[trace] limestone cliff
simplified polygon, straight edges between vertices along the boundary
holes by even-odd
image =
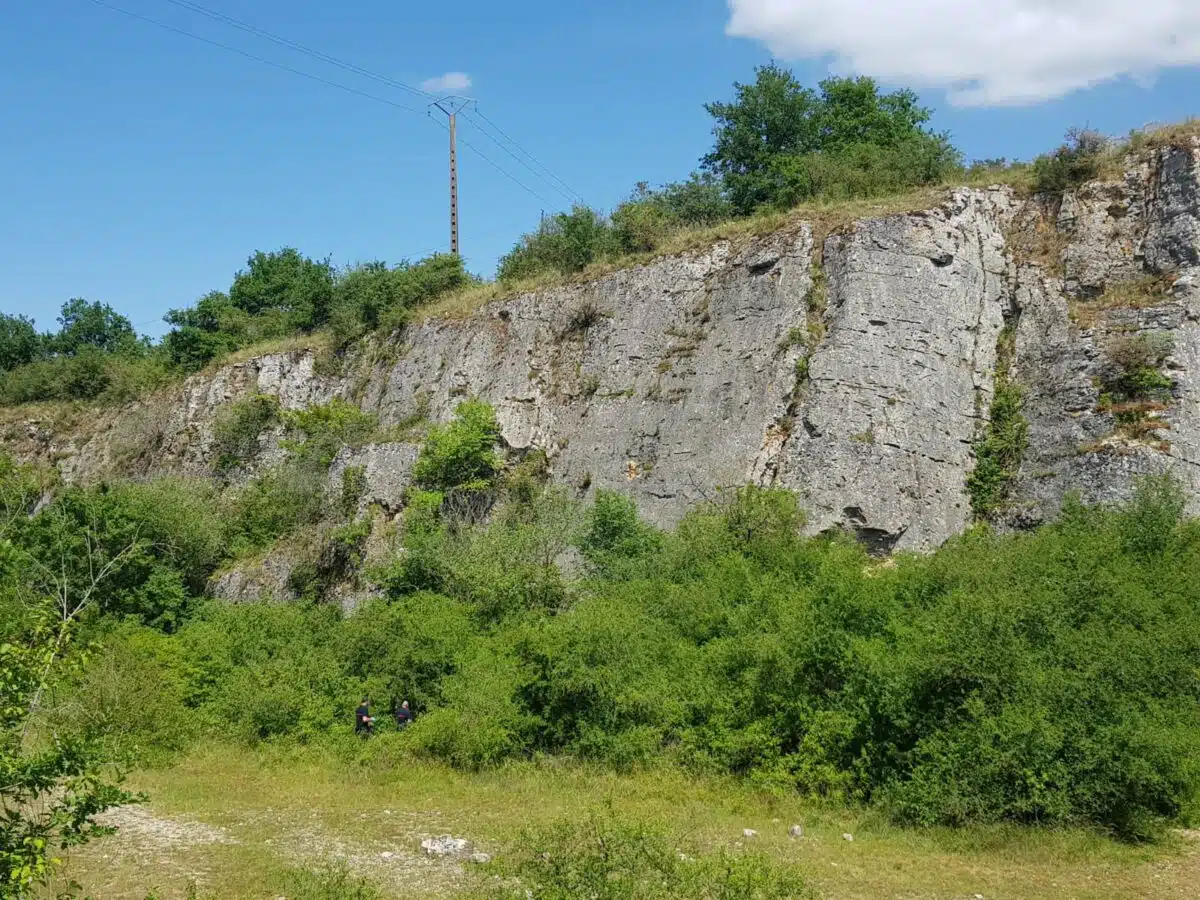
[[[493,303],[460,320],[432,318],[341,359],[336,371],[303,351],[263,356],[193,378],[172,397],[131,406],[99,428],[64,435],[33,421],[9,442],[55,459],[67,479],[89,479],[117,470],[131,475],[212,472],[212,423],[220,405],[252,392],[273,393],[289,409],[342,397],[378,414],[384,426],[421,416],[444,421],[462,397],[478,396],[495,405],[509,449],[545,451],[553,478],[583,497],[600,486],[630,492],[649,519],[666,526],[719,488],[753,481],[798,491],[813,531],[848,528],[876,551],[931,549],[963,529],[973,518],[966,482],[975,464],[973,446],[986,427],[999,364],[1022,390],[1030,440],[1001,520],[1027,526],[1054,514],[1071,490],[1095,502],[1125,497],[1140,474],[1173,470],[1200,498],[1200,149],[1174,145],[1135,160],[1120,180],[1089,184],[1059,199],[1019,199],[1007,188],[953,191],[930,210],[856,221],[821,236],[807,222],[758,238],[725,242],[588,281]],[[351,465],[365,465],[368,501],[394,512],[401,508],[415,447],[388,443],[342,454],[332,476]],[[1110,386],[1120,377],[1118,344],[1153,335],[1168,392],[1153,403],[1113,403]],[[266,435],[262,451],[269,462],[275,438]]]

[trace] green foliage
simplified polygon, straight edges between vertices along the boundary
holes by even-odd
[[[328,468],[340,450],[346,447],[358,447],[368,442],[378,429],[378,418],[341,398],[336,398],[327,403],[287,412],[283,417],[290,432],[301,435],[300,440],[290,440],[284,444],[302,461],[323,469]]]
[[[182,623],[223,554],[223,530],[212,491],[202,484],[168,480],[147,484],[122,484],[91,489],[72,487],[60,491],[48,508],[14,527],[14,536],[29,559],[28,583],[40,593],[58,594],[74,585],[87,585],[101,570],[106,577],[88,591],[88,597],[97,612],[134,617],[154,627],[172,631]]]
[[[502,281],[517,280],[550,271],[568,274],[579,272],[592,263],[614,255],[619,251],[619,245],[610,222],[594,209],[578,205],[569,213],[560,213],[543,220],[536,232],[525,235],[512,251],[501,259],[497,277]]]
[[[261,434],[280,421],[282,416],[278,399],[272,395],[256,394],[221,408],[214,423],[213,434],[216,453],[215,468],[220,472],[227,471],[249,460],[258,452]]]
[[[138,355],[145,347],[138,339],[135,331],[128,318],[117,313],[109,305],[98,302],[89,303],[81,298],[75,298],[63,305],[59,318],[60,330],[50,341],[53,352],[69,356],[76,355],[86,348],[103,353],[127,355]]]
[[[612,572],[618,568],[621,560],[637,559],[658,549],[660,536],[656,530],[641,521],[633,498],[600,488],[596,493],[586,526],[579,542],[579,547],[585,558],[599,571]]]
[[[227,295],[214,290],[200,299],[194,307],[170,310],[163,319],[173,327],[163,340],[163,348],[173,364],[188,372],[196,371],[211,361],[257,339],[275,335],[264,334],[259,321],[253,321],[248,313],[234,306]]]
[[[1111,140],[1098,132],[1082,129],[1070,129],[1067,134],[1066,142],[1053,152],[1039,156],[1034,162],[1033,169],[1036,191],[1059,193],[1076,187],[1096,177],[1099,173],[1105,154],[1111,150]]]
[[[20,366],[30,364],[44,352],[43,340],[35,329],[33,321],[24,316],[4,314],[0,314],[0,372],[7,372]]]
[[[967,480],[967,489],[974,514],[983,520],[993,516],[1004,508],[1028,443],[1028,424],[1022,413],[1023,395],[1021,387],[1001,373],[997,377],[987,425],[983,435],[974,443],[975,467]]]
[[[1200,562],[1200,526],[1186,519],[1178,484],[1147,480],[1126,507],[1093,510],[1069,502],[1060,522],[1026,534],[974,531],[927,557],[902,557],[882,567],[848,537],[803,538],[796,497],[782,491],[747,486],[692,511],[674,532],[657,532],[639,521],[629,501],[603,491],[589,511],[553,491],[503,498],[486,525],[446,522],[441,493],[413,491],[404,521],[403,552],[371,574],[386,596],[345,621],[334,608],[306,604],[191,607],[175,635],[141,638],[132,626],[111,633],[113,651],[82,694],[113,737],[138,709],[118,698],[156,680],[165,723],[186,714],[197,729],[247,740],[311,739],[331,731],[349,734],[352,708],[365,691],[379,704],[408,698],[419,716],[397,739],[401,748],[472,769],[536,753],[571,754],[622,768],[668,758],[696,771],[737,774],[765,788],[875,805],[900,821],[923,824],[1015,822],[1096,826],[1140,838],[1196,809],[1200,791],[1200,594],[1191,573]],[[357,573],[366,523],[349,523],[329,532],[304,587],[314,600],[347,571]],[[147,578],[121,566],[103,602],[129,609]],[[11,508],[26,509],[37,492],[30,472],[11,471]],[[134,721],[128,739],[169,749],[181,743]],[[559,568],[573,545],[588,563],[585,579],[570,583]],[[119,523],[91,530],[102,561],[123,534]],[[184,559],[161,557],[150,561],[183,573]],[[210,546],[195,536],[179,546]]]
[[[736,98],[732,103],[710,103],[706,108],[716,121],[714,149],[704,158],[705,169],[723,179],[732,207],[744,216],[764,206],[784,206],[816,196],[858,196],[937,181],[959,162],[947,136],[933,133],[923,127],[931,115],[908,89],[882,95],[870,78],[830,78],[820,83],[818,92],[800,85],[792,73],[772,63],[757,69],[754,84],[735,84]]]
[[[1106,348],[1109,356],[1117,368],[1115,376],[1106,380],[1105,388],[1119,401],[1158,400],[1168,400],[1174,382],[1162,373],[1161,369],[1173,350],[1173,342],[1170,334],[1165,332],[1149,332],[1114,339]]]
[[[366,466],[347,466],[343,471],[341,477],[341,486],[340,509],[343,517],[350,518],[356,514],[361,499],[367,488]]]
[[[551,826],[526,831],[504,857],[492,866],[503,874],[500,883],[483,890],[475,896],[497,900],[575,900],[584,896],[593,900],[801,900],[815,896],[798,869],[756,854],[724,851],[690,857],[680,851],[676,840],[649,826],[619,820],[608,812],[585,819],[568,819]]]
[[[413,483],[425,489],[444,492],[453,490],[472,492],[484,491],[493,486],[503,463],[496,449],[500,439],[500,430],[492,407],[480,401],[465,401],[457,407],[453,421],[446,425],[431,428],[413,470]]]
[[[33,564],[23,549],[6,539],[0,546],[0,632],[0,896],[18,898],[29,897],[52,876],[62,852],[111,832],[96,822],[97,816],[112,807],[136,800],[121,788],[93,734],[83,730],[68,730],[48,719],[47,710],[54,686],[79,668],[85,657],[75,641],[80,616],[91,606],[89,591],[106,576],[104,569],[93,569],[93,579],[74,583],[62,581],[54,598],[37,592],[20,578]]]
[[[247,260],[247,269],[237,272],[229,292],[229,299],[233,307],[251,316],[279,313],[286,317],[292,329],[309,330],[327,323],[333,300],[334,286],[334,270],[328,261],[315,261],[302,255],[292,247],[268,253],[258,251]]]
[[[323,470],[309,466],[282,465],[256,476],[229,498],[227,513],[228,538],[231,555],[238,556],[269,547],[276,540],[304,526],[315,524],[322,518],[326,508],[325,487],[326,476]]]
[[[344,345],[373,330],[392,331],[405,323],[409,311],[434,300],[445,293],[472,284],[473,278],[465,271],[461,257],[450,254],[436,254],[415,264],[405,262],[392,268],[378,261],[351,267],[337,275],[330,324],[338,343]]]
[[[165,382],[170,376],[164,359],[157,354],[134,356],[107,353],[85,346],[73,355],[44,358],[0,374],[0,405],[10,406],[34,402],[61,401],[93,401],[103,405],[120,404],[147,394]]]

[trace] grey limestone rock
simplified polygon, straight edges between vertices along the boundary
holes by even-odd
[[[986,428],[999,365],[1022,387],[1030,442],[1013,489],[1008,525],[1029,526],[1054,515],[1071,490],[1096,503],[1126,498],[1140,475],[1173,471],[1200,498],[1200,148],[1188,145],[1156,148],[1130,161],[1125,177],[1088,184],[1058,199],[1019,200],[1009,189],[955,190],[930,210],[856,221],[820,239],[807,224],[660,259],[613,274],[488,304],[461,318],[430,318],[346,356],[332,375],[311,350],[269,354],[192,377],[178,390],[60,434],[42,420],[9,427],[4,442],[21,454],[55,461],[68,482],[111,476],[213,475],[213,425],[225,405],[256,393],[273,394],[287,410],[347,398],[391,426],[426,419],[446,422],[464,397],[480,397],[496,408],[505,447],[513,456],[544,452],[551,478],[579,498],[605,487],[632,495],[647,519],[666,527],[725,488],[752,482],[797,490],[811,531],[850,530],[874,552],[933,549],[973,520],[966,487],[976,439]],[[1172,349],[1163,371],[1173,384],[1157,438],[1123,438],[1100,396],[1113,371],[1112,341],[1137,334],[1167,335]],[[343,473],[361,466],[366,481],[357,512],[379,507],[386,521],[401,512],[418,447],[400,441],[342,451],[329,472],[330,497],[340,497]],[[231,599],[286,594],[287,562],[282,554],[216,579],[213,592]],[[1055,231],[1047,271],[1015,244],[1014,235],[1032,222]],[[279,433],[271,432],[243,478],[280,458]],[[1146,287],[1136,303],[1109,303],[1105,293],[1122,284]],[[356,587],[338,598],[350,607],[364,598]]]

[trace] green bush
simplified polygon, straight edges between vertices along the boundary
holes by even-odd
[[[7,372],[15,368],[31,363],[41,356],[45,350],[43,340],[36,330],[32,320],[24,316],[18,315],[0,314],[0,372]]]
[[[374,330],[392,331],[404,324],[410,311],[435,300],[441,295],[470,284],[473,280],[464,268],[461,257],[450,254],[436,254],[415,264],[403,263],[391,269],[383,262],[373,262],[351,267],[339,273],[336,280],[330,324],[336,338],[342,346]]]
[[[983,520],[994,516],[1004,508],[1028,443],[1028,424],[1022,413],[1024,394],[1019,385],[1002,376],[997,378],[987,426],[982,436],[974,443],[975,466],[967,480],[967,489],[973,512]]]
[[[293,248],[283,248],[269,253],[258,251],[247,260],[247,269],[237,272],[229,292],[229,299],[232,306],[253,317],[274,312],[285,315],[293,329],[310,330],[327,323],[333,301],[334,285],[334,270],[328,261],[315,261],[304,256]]]
[[[492,406],[479,401],[465,401],[457,407],[453,421],[446,425],[431,428],[413,469],[413,483],[423,488],[438,491],[483,491],[492,487],[502,466],[502,461],[496,449],[501,434]]]
[[[36,472],[0,465],[0,498],[10,512],[0,551],[0,579],[20,579],[30,593],[54,592],[61,577],[86,584],[90,565],[107,569],[89,625],[104,648],[76,688],[75,713],[119,745],[166,755],[200,734],[232,735],[244,740],[307,740],[350,730],[351,712],[364,691],[382,705],[408,698],[419,718],[397,741],[399,747],[473,769],[539,753],[570,754],[621,768],[669,758],[698,772],[736,774],[765,789],[873,805],[900,821],[923,825],[1001,822],[1094,826],[1139,839],[1200,810],[1200,592],[1193,574],[1200,562],[1200,522],[1184,519],[1185,497],[1171,480],[1146,480],[1128,505],[1099,509],[1068,502],[1059,521],[1028,533],[969,532],[928,557],[902,556],[883,566],[848,536],[803,537],[797,498],[783,491],[747,486],[692,510],[673,532],[657,532],[639,521],[631,502],[603,491],[587,511],[555,491],[504,498],[485,525],[446,521],[441,492],[413,491],[403,525],[403,551],[371,574],[386,596],[345,620],[338,609],[315,604],[231,606],[196,602],[214,565],[242,543],[264,544],[306,516],[321,516],[321,491],[280,492],[272,482],[251,482],[232,513],[183,483],[63,490],[49,507],[29,516],[41,492]],[[328,533],[305,583],[314,600],[345,574],[358,574],[367,523],[347,523]],[[136,722],[131,696],[147,695],[163,708],[163,727],[180,722],[178,736]],[[563,576],[575,548],[588,564],[579,581]],[[137,618],[168,634],[152,634],[112,619]],[[0,623],[20,613],[0,590]]]
[[[1033,167],[1036,190],[1043,192],[1058,193],[1074,188],[1098,176],[1105,154],[1112,150],[1112,141],[1098,132],[1082,129],[1070,129],[1067,134],[1067,141],[1053,152],[1036,157]]]
[[[362,411],[359,407],[338,397],[327,403],[288,412],[282,417],[290,432],[301,435],[300,439],[291,439],[284,444],[302,461],[323,469],[329,467],[340,450],[347,447],[360,447],[368,442],[378,430],[378,418],[373,414]]]
[[[524,237],[500,262],[497,276],[500,281],[518,280],[548,272],[570,274],[582,271],[590,264],[620,254],[620,245],[611,223],[595,210],[585,206],[577,206],[569,213],[560,213],[543,220],[537,231]]]
[[[318,523],[326,511],[325,473],[318,469],[293,465],[283,465],[258,475],[231,496],[227,504],[227,531],[231,555],[237,556],[267,547],[276,540],[303,526]]]
[[[128,356],[107,353],[90,347],[84,347],[71,356],[57,356],[41,359],[0,374],[0,405],[11,406],[34,402],[73,401],[93,401],[103,405],[117,405],[145,395],[167,381],[171,377],[166,361],[160,355]]]
[[[548,827],[527,830],[494,866],[505,878],[472,896],[501,900],[575,900],[582,897],[597,900],[805,900],[815,895],[798,868],[757,854],[740,852],[697,853],[695,858],[680,852],[678,841],[650,826],[619,820],[609,814],[594,814],[590,819],[569,819]]]
[[[272,395],[256,394],[221,408],[214,422],[213,431],[216,470],[220,472],[227,471],[251,459],[258,452],[261,435],[268,429],[281,421],[282,415],[278,399]]]

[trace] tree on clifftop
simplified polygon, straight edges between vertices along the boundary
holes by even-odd
[[[873,78],[830,78],[821,82],[817,91],[803,86],[790,71],[773,64],[758,68],[754,84],[735,84],[736,100],[705,105],[715,120],[715,147],[703,160],[704,169],[723,178],[735,211],[746,215],[763,206],[786,205],[824,194],[863,195],[937,180],[959,159],[947,136],[923,128],[932,115],[909,89],[882,94]]]

